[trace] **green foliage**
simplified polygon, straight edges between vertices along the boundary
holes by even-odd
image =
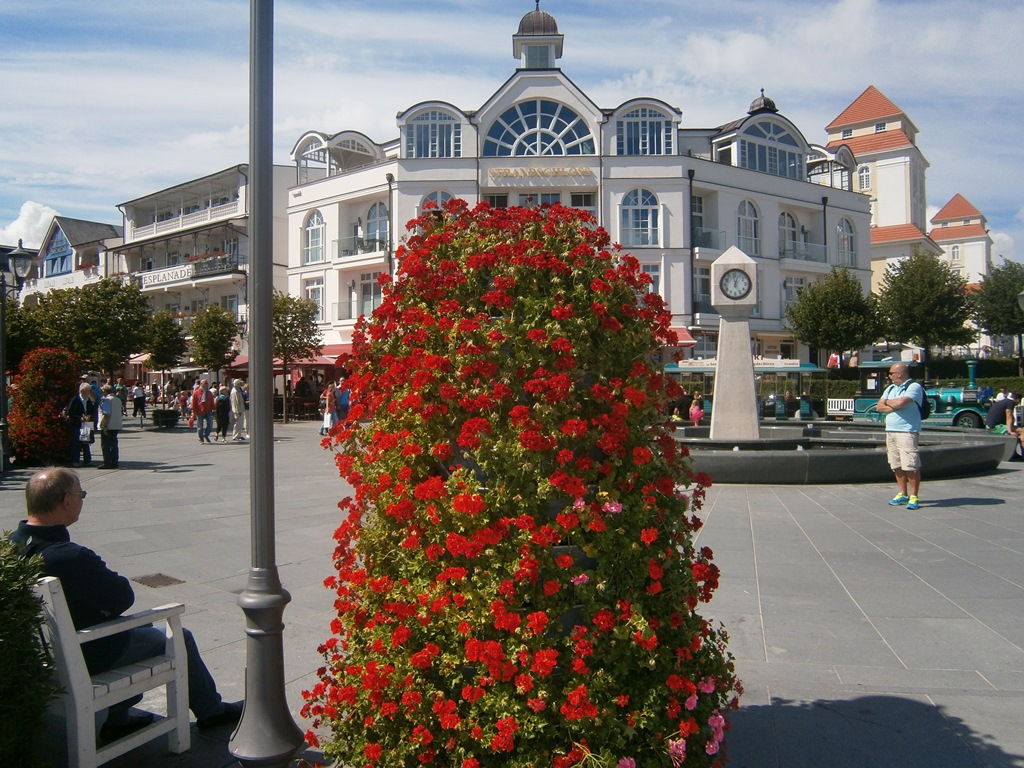
[[[924,356],[926,376],[929,350],[936,346],[970,344],[976,335],[976,331],[967,325],[972,315],[972,304],[963,278],[952,271],[947,264],[932,254],[916,251],[913,255],[887,268],[878,300],[886,336],[892,340],[911,342],[924,348]]]
[[[218,371],[231,363],[237,357],[238,352],[234,345],[238,333],[234,315],[219,306],[208,306],[194,315],[189,329],[192,336],[190,348],[193,360],[199,365],[210,371]]]
[[[41,574],[42,561],[40,557],[24,558],[21,554],[6,532],[0,539],[0,592],[3,596],[0,606],[0,766],[38,766],[38,759],[32,755],[42,733],[47,705],[56,690],[51,680],[48,658],[39,636],[38,629],[42,621],[41,602],[30,589]]]
[[[972,297],[974,305],[975,317],[978,324],[988,335],[1013,336],[1024,333],[1024,312],[1019,305],[1018,296],[1024,289],[1024,264],[1003,259],[1003,264],[992,269],[989,275],[983,276],[980,288]]]
[[[295,360],[319,355],[323,345],[319,322],[319,308],[316,302],[310,299],[300,298],[275,291],[272,301],[273,327],[272,340],[272,355],[282,360],[287,376],[289,363]]]
[[[284,373],[287,380],[291,368],[290,363],[295,360],[319,355],[322,349],[322,336],[319,326],[319,307],[315,301],[308,299],[295,297],[275,291],[272,301],[273,329],[272,336],[272,354],[281,360]],[[286,400],[283,412],[286,423],[288,410]],[[283,397],[287,398],[287,390]]]
[[[77,288],[53,290],[41,297],[37,306],[31,312],[31,320],[38,331],[38,342],[43,345],[75,349],[83,364],[95,367],[112,375],[134,354],[142,350],[145,344],[144,331],[149,315],[149,309],[138,285],[114,278],[106,278],[94,283]]]
[[[877,304],[872,294],[865,295],[860,281],[845,267],[836,268],[824,279],[798,290],[797,299],[786,308],[786,320],[795,337],[803,343],[831,352],[859,349],[876,340],[880,330]]]
[[[70,445],[70,431],[59,419],[60,411],[76,393],[81,366],[79,359],[74,353],[62,348],[38,348],[24,356],[14,392],[9,421],[9,436],[14,456],[18,462],[33,466],[65,462]]]
[[[145,331],[146,347],[150,354],[146,364],[149,369],[165,371],[177,366],[188,352],[188,343],[182,328],[173,315],[165,311],[158,311],[150,318]]]
[[[39,346],[39,333],[35,317],[35,306],[23,306],[13,301],[8,301],[6,305],[5,322],[6,359],[9,369],[15,371],[20,368],[21,360],[27,352]]]

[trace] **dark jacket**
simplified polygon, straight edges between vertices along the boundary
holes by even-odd
[[[87,421],[95,427],[97,423],[97,403],[91,399],[83,400],[80,395],[75,395],[68,404],[67,409],[70,416],[68,427],[71,432],[77,432],[81,427],[83,414],[88,416]]]
[[[25,557],[41,554],[44,562],[44,575],[54,576],[60,579],[74,625],[79,630],[116,618],[129,609],[134,601],[134,594],[128,579],[109,569],[101,558],[92,550],[71,542],[67,527],[62,525],[46,526],[29,525],[27,521],[20,521],[18,529],[10,536]],[[83,647],[83,654],[90,673],[94,674],[109,669],[126,648],[129,640],[127,632],[87,643]]]

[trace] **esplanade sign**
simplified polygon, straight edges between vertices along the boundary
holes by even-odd
[[[193,274],[192,265],[184,265],[146,272],[140,273],[140,285],[143,290],[152,287],[191,279]]]
[[[576,177],[593,175],[592,169],[585,167],[568,167],[532,168],[492,168],[488,170],[488,175],[492,178],[521,178],[540,177],[544,178],[553,177]]]

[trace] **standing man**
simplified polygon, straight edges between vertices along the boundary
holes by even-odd
[[[211,444],[210,435],[213,430],[213,413],[216,399],[214,395],[209,389],[209,382],[204,378],[192,393],[191,408],[194,415],[197,432],[200,444]]]
[[[137,380],[132,390],[133,408],[133,417],[141,415],[144,420],[146,416],[146,395],[140,381]]]
[[[230,406],[234,424],[233,425],[232,439],[235,441],[243,441],[247,432],[245,401],[243,390],[243,383],[241,379],[234,379],[230,394]]]
[[[119,455],[118,434],[123,426],[123,404],[109,384],[105,384],[101,389],[103,396],[99,404],[100,417],[99,421],[100,437],[103,462],[99,469],[119,469]]]
[[[87,492],[83,490],[78,475],[70,469],[51,467],[33,475],[26,487],[27,517],[10,537],[24,556],[42,555],[45,575],[59,577],[76,630],[81,630],[119,616],[133,605],[134,594],[128,579],[110,569],[96,553],[71,541],[67,528],[79,519]],[[238,723],[242,709],[240,702],[224,702],[190,632],[183,628],[188,666],[188,702],[200,730]],[[86,665],[92,675],[164,653],[166,637],[162,629],[148,625],[87,643],[82,647]],[[107,718],[100,731],[100,739],[105,742],[118,740],[148,725],[155,717],[151,714],[132,715],[129,710],[142,699],[141,695],[109,707]]]
[[[906,503],[909,510],[914,510],[919,508],[920,460],[918,442],[921,426],[921,416],[920,407],[924,402],[925,393],[921,385],[911,379],[907,365],[901,362],[893,365],[889,371],[890,383],[877,403],[877,412],[885,414],[887,452],[889,463],[895,474],[899,492],[888,504],[896,506]]]

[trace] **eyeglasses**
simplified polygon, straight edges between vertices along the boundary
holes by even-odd
[[[80,489],[81,490],[69,492],[69,495],[76,495],[74,494],[80,495],[81,498],[84,499],[87,497],[87,491]]]

